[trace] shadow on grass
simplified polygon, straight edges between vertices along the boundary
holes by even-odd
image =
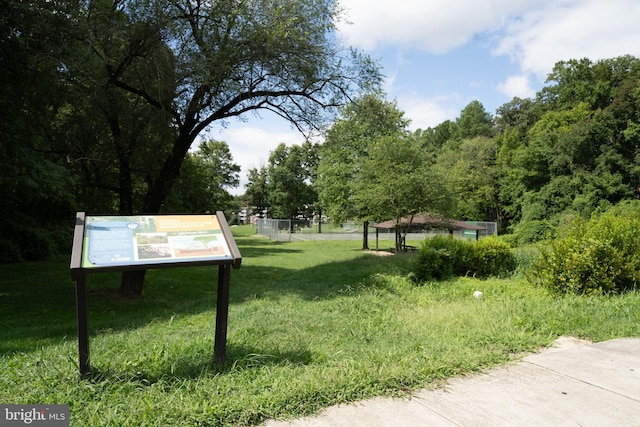
[[[254,237],[243,237],[239,242],[238,241],[243,258],[252,258],[272,256],[278,256],[284,254],[288,254],[301,253],[302,251],[298,249],[293,249],[289,247],[287,242],[272,241],[264,237],[256,236]]]
[[[76,321],[75,286],[70,277],[67,256],[48,262],[0,265],[0,355],[32,351],[65,341],[75,341],[77,336]],[[403,261],[393,257],[379,257],[364,253],[349,260],[316,265],[305,269],[285,268],[276,265],[251,265],[247,260],[287,254],[301,257],[307,256],[302,250],[289,247],[287,243],[274,242],[258,237],[243,237],[239,243],[244,265],[231,273],[230,311],[237,305],[249,300],[268,299],[276,302],[283,297],[293,295],[306,300],[334,298],[346,289],[353,291],[375,273],[392,271]],[[119,287],[120,273],[91,274],[87,278],[89,290],[88,303],[90,336],[138,328],[152,321],[168,320],[177,314],[186,315],[215,311],[217,295],[217,267],[195,267],[163,270],[150,270],[147,274],[144,297],[137,300],[122,300],[112,296],[114,292],[98,291]],[[244,355],[235,350],[230,353],[238,359],[257,352],[253,349],[246,349]]]
[[[313,357],[311,351],[307,349],[292,351],[286,351],[271,349],[260,349],[253,347],[239,346],[231,344],[227,349],[227,357],[223,364],[214,363],[212,351],[208,357],[204,349],[197,353],[197,357],[187,354],[178,355],[171,360],[164,369],[153,369],[142,367],[132,369],[130,366],[110,367],[102,365],[92,366],[87,380],[97,383],[106,382],[112,383],[117,382],[135,383],[143,385],[152,385],[160,381],[175,382],[236,373],[249,369],[255,370],[264,367],[275,367],[281,365],[307,365],[313,362]]]

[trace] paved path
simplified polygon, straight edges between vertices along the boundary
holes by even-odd
[[[270,420],[264,427],[351,427],[496,426],[640,426],[640,339],[618,339],[594,344],[563,336],[552,347],[526,357],[520,361],[494,369],[484,374],[450,380],[443,389],[416,392],[410,399],[377,398],[351,404],[343,404],[329,408],[316,417],[303,418],[289,422]]]

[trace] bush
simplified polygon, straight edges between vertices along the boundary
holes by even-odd
[[[467,261],[469,270],[474,272],[474,275],[479,277],[500,276],[504,276],[514,271],[516,267],[516,259],[510,246],[506,243],[494,237],[487,237],[471,244],[470,257]]]
[[[454,272],[456,260],[461,258],[459,241],[445,237],[437,236],[433,238],[427,239],[421,244],[415,269],[415,274],[419,281],[438,280],[447,278],[452,276]]]
[[[627,212],[622,215],[616,209],[587,220],[577,219],[570,224],[560,237],[547,243],[541,249],[540,256],[533,263],[527,275],[530,281],[558,293],[597,294],[616,293],[635,288],[640,280],[640,217],[637,212]]]
[[[495,238],[489,237],[477,241],[479,242],[459,240],[448,237],[437,236],[433,238],[426,239],[421,245],[418,255],[414,273],[419,281],[438,280],[447,278],[456,275],[470,275],[479,277],[502,276],[514,271],[516,264],[515,257],[509,245]]]

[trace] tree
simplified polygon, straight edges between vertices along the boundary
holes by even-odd
[[[562,61],[555,66],[544,87],[533,104],[513,102],[498,110],[503,130],[499,140],[501,144],[498,160],[501,170],[501,184],[500,197],[503,208],[514,220],[523,223],[549,221],[557,223],[566,214],[587,217],[596,210],[602,210],[626,198],[632,198],[639,181],[637,162],[640,144],[634,132],[638,117],[637,111],[640,76],[640,62],[632,57],[624,56],[595,63],[587,59]]]
[[[267,170],[267,187],[269,203],[273,217],[281,218],[296,219],[300,213],[315,204],[317,196],[311,184],[312,172],[310,166],[313,160],[308,158],[312,151],[310,142],[306,142],[301,146],[296,145],[288,146],[282,143],[270,154]],[[293,232],[293,222],[291,222],[291,232]]]
[[[166,209],[173,212],[214,212],[218,210],[227,210],[233,198],[226,188],[236,187],[239,183],[240,165],[234,164],[228,145],[222,141],[209,140],[201,142],[197,151],[188,154],[181,169],[181,173],[166,202]]]
[[[409,121],[393,102],[386,101],[378,94],[368,94],[346,106],[341,116],[328,131],[321,152],[321,159],[319,164],[317,185],[320,202],[333,222],[338,222],[348,219],[358,218],[364,221],[363,234],[363,250],[368,249],[368,224],[370,213],[366,203],[354,204],[352,183],[362,164],[367,159],[371,143],[377,138],[385,136],[400,136],[406,133]]]
[[[86,12],[77,16],[86,32],[74,53],[64,64],[68,80],[82,87],[105,88],[94,92],[100,99],[105,98],[105,114],[111,135],[111,147],[99,145],[96,150],[114,150],[117,156],[118,189],[121,213],[133,209],[133,188],[142,188],[142,210],[150,213],[159,212],[178,177],[182,165],[192,144],[201,132],[213,124],[262,110],[269,111],[289,121],[303,132],[316,128],[330,117],[333,109],[343,104],[359,89],[377,85],[380,80],[377,67],[369,58],[344,48],[333,34],[339,13],[334,1],[297,0],[284,2],[227,0],[223,1],[183,0],[166,1],[154,0],[104,0],[88,3]],[[131,177],[130,157],[135,151],[148,149],[148,141],[159,141],[165,145],[154,150],[154,161],[141,186]],[[155,111],[157,119],[166,125],[146,129],[143,141],[137,139],[136,127],[121,124],[133,107]],[[145,273],[133,272],[124,274],[120,291],[126,295],[139,295]]]
[[[438,157],[437,164],[443,170],[447,170],[452,184],[451,191],[458,195],[455,212],[457,218],[467,220],[483,220],[500,222],[502,216],[498,199],[498,173],[496,162],[498,148],[496,138],[477,137],[470,139],[466,139],[452,147],[447,143]]]
[[[246,189],[245,196],[249,204],[254,207],[259,217],[262,217],[263,212],[267,210],[269,206],[268,201],[267,174],[266,166],[261,166],[260,169],[256,168],[249,169],[247,178],[248,182],[245,186]]]
[[[415,137],[419,140],[423,148],[428,152],[432,154],[434,159],[440,149],[444,146],[446,142],[454,138],[458,132],[458,125],[450,120],[446,120],[433,128],[429,128],[425,130],[418,129],[415,133]]]
[[[68,92],[59,79],[57,58],[66,52],[70,41],[76,36],[75,30],[64,17],[74,13],[73,2],[56,3],[36,0],[30,2],[3,0],[0,18],[0,62],[3,68],[0,77],[0,201],[0,262],[15,262],[25,260],[40,260],[67,249],[71,238],[66,231],[75,209],[74,197],[76,181],[68,170],[65,156],[47,132],[48,124],[56,121],[61,104]]]
[[[468,139],[480,136],[490,137],[494,135],[493,124],[493,117],[485,110],[483,105],[479,101],[474,100],[465,107],[456,121],[457,125],[457,136],[462,139]]]
[[[624,84],[630,80],[637,81],[640,77],[640,60],[630,55],[625,55],[619,57],[601,60],[594,63],[589,58],[573,59],[556,63],[552,71],[547,78],[545,87],[538,93],[538,99],[551,109],[560,110],[571,108],[580,103],[586,103],[592,110],[603,109],[610,104],[612,99]]]
[[[212,2],[179,0],[167,3],[153,2],[154,9],[144,1],[131,0],[116,2],[116,13],[127,13],[128,24],[122,33],[124,48],[109,56],[101,57],[107,71],[107,83],[124,92],[144,100],[151,106],[171,116],[177,131],[169,152],[147,193],[145,211],[158,211],[177,176],[182,162],[195,138],[212,123],[259,110],[268,110],[288,120],[301,129],[317,126],[322,120],[326,108],[336,107],[345,101],[347,94],[370,77],[377,78],[377,74],[368,59],[362,57],[346,58],[331,36],[337,14],[332,1],[321,2],[302,0],[280,3],[265,1],[218,1]],[[150,76],[148,68],[158,66],[156,75]],[[92,36],[99,40],[104,34],[95,32]]]
[[[533,100],[528,98],[522,99],[515,97],[509,102],[500,106],[497,110],[495,119],[496,129],[497,133],[503,133],[509,130],[515,130],[520,138],[524,138],[527,132],[539,118],[539,108],[537,103]]]
[[[399,237],[401,218],[406,217],[413,218],[416,214],[425,213],[441,216],[447,215],[451,211],[453,204],[453,198],[444,174],[439,172],[437,168],[431,166],[419,144],[408,134],[398,136],[385,136],[377,138],[371,142],[367,158],[363,161],[351,184],[354,202],[357,208],[367,209],[372,220],[381,221],[393,218],[396,223],[396,236]],[[402,244],[411,225],[405,227],[402,239],[396,238],[396,250],[402,249]]]

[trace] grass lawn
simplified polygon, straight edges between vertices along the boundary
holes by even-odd
[[[589,297],[551,297],[520,278],[481,280],[465,278],[416,286],[408,280],[412,254],[381,257],[359,251],[360,241],[328,241],[276,243],[252,234],[252,227],[233,228],[243,259],[241,270],[232,270],[226,364],[216,367],[213,360],[217,267],[149,271],[143,299],[124,302],[103,289],[118,287],[119,274],[89,275],[89,318],[92,379],[79,381],[75,313],[74,286],[69,277],[68,259],[0,266],[0,402],[28,404],[69,404],[73,426],[180,426],[256,425],[268,418],[284,418],[313,413],[328,405],[380,395],[405,395],[417,388],[437,386],[443,379],[475,372],[519,357],[566,334],[597,341],[626,336],[640,336],[640,292],[617,296]],[[481,290],[485,296],[478,301],[472,295],[474,290]]]

